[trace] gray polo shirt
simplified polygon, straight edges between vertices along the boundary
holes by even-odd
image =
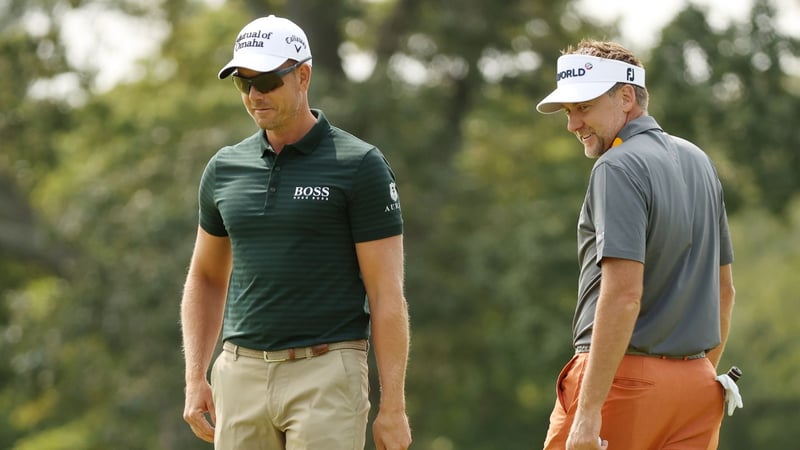
[[[591,340],[596,305],[600,291],[602,259],[608,257],[634,260],[644,263],[644,288],[640,311],[628,350],[661,355],[689,355],[713,348],[720,343],[719,268],[734,261],[721,185],[714,167],[707,155],[691,142],[666,134],[652,117],[644,116],[631,121],[618,133],[623,143],[609,150],[597,160],[593,168],[578,224],[578,254],[581,267],[578,302],[573,324],[574,345],[588,345]]]
[[[398,192],[393,174],[385,158],[377,148],[330,124],[320,110],[311,110],[318,118],[316,124],[304,138],[275,154],[261,130],[241,143],[220,149],[206,166],[200,186],[200,226],[211,235],[230,237],[233,261],[222,334],[224,339],[248,348],[272,350],[367,338],[369,326],[369,313],[355,249],[356,243],[402,234],[402,220]]]

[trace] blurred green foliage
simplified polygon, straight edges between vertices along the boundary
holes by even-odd
[[[203,166],[217,149],[249,135],[255,129],[229,82],[216,80],[216,72],[230,57],[230,42],[245,22],[268,13],[290,16],[307,30],[315,55],[311,99],[336,124],[377,145],[389,158],[398,178],[406,223],[407,291],[412,317],[413,346],[408,376],[408,404],[416,448],[487,450],[541,447],[554,399],[554,379],[571,353],[570,329],[577,281],[575,226],[591,163],[565,129],[565,118],[537,115],[533,105],[551,89],[558,51],[585,36],[614,37],[616,32],[579,15],[573,2],[446,0],[229,1],[216,8],[200,1],[9,0],[0,6],[0,281],[0,449],[206,449],[183,422],[183,370],[177,309],[196,228],[197,185]],[[690,4],[667,26],[644,58],[652,100],[650,111],[668,131],[696,141],[714,157],[726,187],[737,256],[734,270],[738,299],[729,346],[721,364],[740,364],[745,408],[723,422],[721,449],[791,448],[800,437],[796,424],[800,417],[800,350],[793,313],[798,311],[795,272],[800,265],[799,128],[792,125],[800,96],[797,40],[774,29],[776,13],[765,0],[756,1],[749,20],[718,31],[707,26],[704,11]],[[97,67],[76,64],[64,42],[62,14],[100,7],[168,25],[170,33],[158,51],[137,64],[140,76],[107,90],[97,89]],[[365,61],[359,78],[347,77],[355,54]],[[58,79],[70,89],[50,91]]]

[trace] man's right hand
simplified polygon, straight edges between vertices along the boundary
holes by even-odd
[[[214,442],[214,425],[216,422],[216,416],[211,387],[207,381],[203,380],[202,382],[187,384],[185,395],[185,406],[183,414],[183,418],[190,426],[195,435],[199,438],[210,443]],[[206,414],[210,416],[210,421],[206,418]]]

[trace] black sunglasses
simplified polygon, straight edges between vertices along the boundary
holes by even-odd
[[[299,61],[292,65],[283,69],[263,73],[251,78],[247,78],[243,77],[236,72],[232,74],[232,79],[235,86],[241,93],[249,95],[252,86],[261,93],[267,93],[284,85],[283,77],[310,59],[306,59]]]

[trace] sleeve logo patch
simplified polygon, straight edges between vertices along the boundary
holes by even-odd
[[[389,195],[393,203],[390,204],[385,207],[384,212],[390,212],[400,210],[399,196],[395,182],[391,182],[389,185]]]

